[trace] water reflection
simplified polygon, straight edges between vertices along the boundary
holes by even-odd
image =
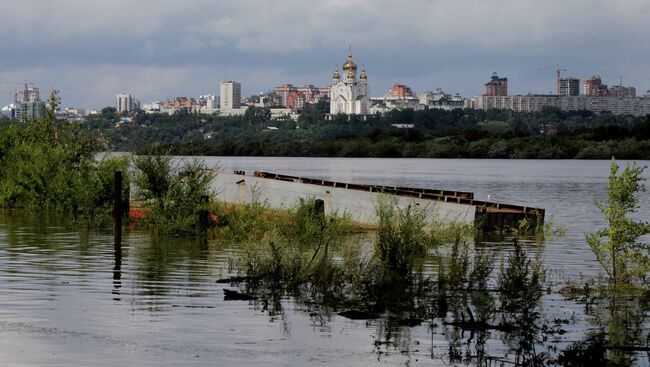
[[[523,166],[501,167],[506,174],[495,176],[486,161],[475,162],[473,169],[458,169],[465,164],[456,160],[444,166],[402,160],[386,169],[386,161],[363,160],[341,167],[340,161],[324,161],[330,172],[311,161],[296,164],[276,163],[295,171],[269,168],[266,161],[255,158],[247,163],[263,169],[360,182],[453,188],[492,194],[494,198],[540,206],[558,214],[557,223],[570,225],[568,237],[544,243],[545,264],[550,267],[545,287],[551,287],[551,293],[543,292],[537,311],[526,320],[536,326],[514,332],[485,328],[464,328],[452,323],[470,320],[470,310],[475,321],[494,326],[503,323],[497,310],[501,301],[494,289],[501,259],[512,250],[512,237],[483,238],[468,247],[468,266],[460,256],[457,265],[476,277],[461,281],[451,275],[442,288],[433,283],[430,297],[413,302],[402,302],[410,294],[387,288],[390,299],[375,320],[354,320],[337,315],[351,305],[331,305],[308,288],[285,293],[250,288],[245,284],[220,284],[213,281],[228,276],[229,261],[239,249],[214,239],[160,239],[145,232],[125,230],[121,251],[116,251],[111,231],[75,231],[57,218],[0,214],[0,332],[4,337],[0,347],[0,356],[7,365],[35,365],[74,366],[92,360],[100,364],[155,366],[163,364],[294,366],[318,363],[367,366],[376,365],[378,361],[390,365],[479,365],[488,366],[538,363],[572,365],[570,361],[604,365],[606,360],[622,364],[650,365],[648,353],[648,296],[600,297],[596,291],[568,300],[556,293],[567,278],[578,279],[580,273],[593,276],[595,268],[583,236],[600,224],[590,213],[592,200],[605,190],[607,162],[594,173],[584,168],[601,163],[583,162],[558,170],[555,161],[548,170],[526,161]],[[223,288],[238,289],[259,295],[256,301],[224,301]],[[495,258],[482,285],[475,262],[484,255]],[[422,263],[426,274],[436,274],[439,265],[450,261],[433,256]],[[536,244],[532,241],[522,243],[528,254],[534,255]],[[647,214],[649,196],[645,196],[641,214]]]
[[[112,293],[114,296],[113,300],[117,301],[121,301],[120,294],[120,289],[122,285],[121,279],[122,273],[121,269],[122,267],[122,252],[121,239],[115,243],[114,248],[114,256],[113,279],[113,288]]]

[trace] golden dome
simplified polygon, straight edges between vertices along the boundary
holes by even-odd
[[[356,71],[357,70],[357,66],[354,62],[352,58],[351,47],[350,48],[349,54],[348,56],[348,60],[344,63],[343,68],[343,70],[348,71],[352,70]]]
[[[360,75],[360,79],[365,80],[367,79],[367,75],[365,71],[365,69],[363,70],[362,71]]]
[[[336,80],[340,79],[340,75],[338,69],[336,70],[335,71],[333,75],[333,79],[338,79]]]
[[[348,70],[346,74],[346,78],[349,79],[354,79],[355,75],[355,72],[352,70]]]

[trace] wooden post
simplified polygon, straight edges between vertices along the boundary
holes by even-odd
[[[122,207],[122,172],[118,170],[114,174],[114,208],[113,212],[114,224],[114,232],[115,248],[121,250],[122,224],[122,216],[123,212]]]
[[[314,202],[314,204],[313,213],[315,217],[320,217],[324,216],[324,200],[320,199],[316,199]]]

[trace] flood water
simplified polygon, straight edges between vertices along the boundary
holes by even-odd
[[[315,314],[288,297],[282,300],[282,312],[270,314],[259,305],[249,301],[224,301],[223,289],[231,286],[214,282],[228,274],[228,263],[237,251],[216,240],[184,239],[155,239],[147,232],[125,229],[122,253],[115,253],[111,231],[81,231],[68,229],[55,217],[33,217],[5,212],[0,220],[0,366],[102,366],[127,365],[150,366],[202,365],[283,366],[325,365],[354,366],[389,365],[449,365],[450,341],[469,337],[451,328],[422,326],[392,326],[390,319],[350,320],[334,314]],[[547,220],[552,216],[554,223],[567,229],[566,236],[546,240],[543,253],[553,291],[542,299],[542,310],[547,317],[573,318],[577,320],[563,335],[552,342],[561,347],[579,339],[594,326],[583,306],[566,300],[555,292],[563,280],[598,274],[598,266],[584,236],[605,225],[593,202],[605,199],[609,161],[444,160],[436,159],[380,159],[207,157],[206,161],[212,167],[221,166],[225,171],[244,170],[249,174],[256,170],[350,182],[436,188],[474,192],[477,199],[546,208]],[[506,342],[496,332],[486,345],[493,354],[507,354]],[[643,193],[638,217],[650,219],[650,194]],[[497,254],[504,244],[488,243],[488,247]],[[646,365],[650,363],[640,355],[635,364]]]

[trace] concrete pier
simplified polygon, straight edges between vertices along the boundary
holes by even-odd
[[[344,188],[305,183],[297,179],[293,181],[285,179],[273,179],[261,177],[242,175],[240,171],[239,174],[232,174],[220,173],[213,182],[213,188],[216,192],[219,199],[228,203],[237,204],[249,203],[255,200],[268,203],[270,208],[285,208],[294,206],[302,200],[323,199],[325,214],[348,214],[355,223],[365,226],[372,227],[376,225],[376,205],[381,195],[391,195],[379,192],[369,186],[368,190]],[[425,208],[431,213],[431,218],[443,223],[474,223],[476,219],[476,208],[472,205],[458,203],[459,198],[453,197],[453,202],[447,202],[440,200],[423,199],[414,194],[413,197],[394,195],[398,206],[403,207],[410,205],[415,205]]]

